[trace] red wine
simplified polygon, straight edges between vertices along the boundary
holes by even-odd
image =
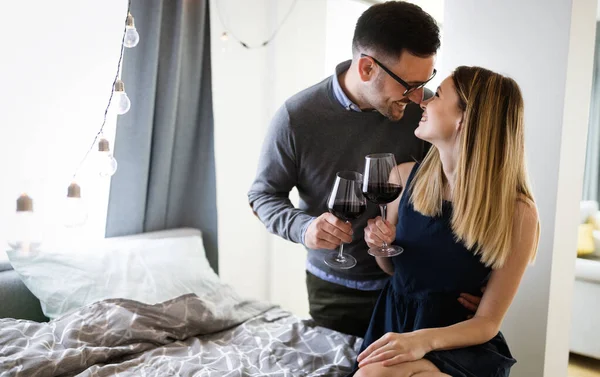
[[[343,221],[351,221],[356,219],[362,215],[366,210],[366,204],[358,202],[353,202],[349,201],[343,202],[335,202],[332,207],[329,208],[329,211],[335,216]]]
[[[363,186],[363,195],[370,201],[376,204],[380,205],[387,204],[393,201],[398,198],[402,190],[402,186],[396,184],[388,183],[383,184],[369,184],[365,192]]]

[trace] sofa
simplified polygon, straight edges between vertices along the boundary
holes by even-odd
[[[574,353],[598,359],[600,359],[600,256],[597,252],[592,255],[582,258],[577,258],[576,263],[575,282],[573,295],[570,343],[570,351]]]

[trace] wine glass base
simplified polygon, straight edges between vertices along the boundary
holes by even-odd
[[[384,248],[383,247],[371,248],[368,251],[369,254],[376,257],[393,257],[402,254],[404,250],[402,247],[395,245],[389,245]]]
[[[332,268],[337,269],[341,269],[343,270],[353,268],[357,263],[356,259],[350,255],[343,255],[340,259],[338,251],[332,251],[325,256],[324,260],[325,264]]]

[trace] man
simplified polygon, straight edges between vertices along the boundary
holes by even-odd
[[[413,135],[423,112],[418,105],[423,100],[425,84],[435,76],[434,64],[436,53],[440,46],[439,29],[432,17],[417,6],[406,2],[385,2],[371,7],[361,15],[356,25],[352,47],[353,59],[338,65],[334,75],[288,99],[275,115],[265,139],[255,180],[248,194],[250,205],[269,231],[293,242],[301,243],[309,250],[306,266],[310,313],[316,324],[349,334],[363,336],[366,331],[374,305],[388,277],[378,266],[374,258],[368,254],[363,233],[368,220],[379,215],[378,207],[370,204],[365,214],[350,225],[328,213],[326,204],[337,171],[352,170],[363,172],[365,155],[380,152],[394,152],[397,163],[421,160],[430,146]],[[357,258],[358,264],[350,270],[331,269],[323,262],[324,250],[334,249],[345,243],[344,252]],[[289,199],[289,191],[296,186],[300,195],[300,208],[294,208]]]

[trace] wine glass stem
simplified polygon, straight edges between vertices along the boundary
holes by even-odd
[[[381,216],[384,221],[386,220],[386,214],[387,206],[385,203],[384,205],[380,205]],[[386,242],[384,240],[381,247],[382,249],[386,249],[388,246]]]
[[[339,252],[338,257],[337,256],[338,261],[344,261],[345,259],[345,257],[343,255],[343,250],[344,244],[342,243],[339,248]]]

